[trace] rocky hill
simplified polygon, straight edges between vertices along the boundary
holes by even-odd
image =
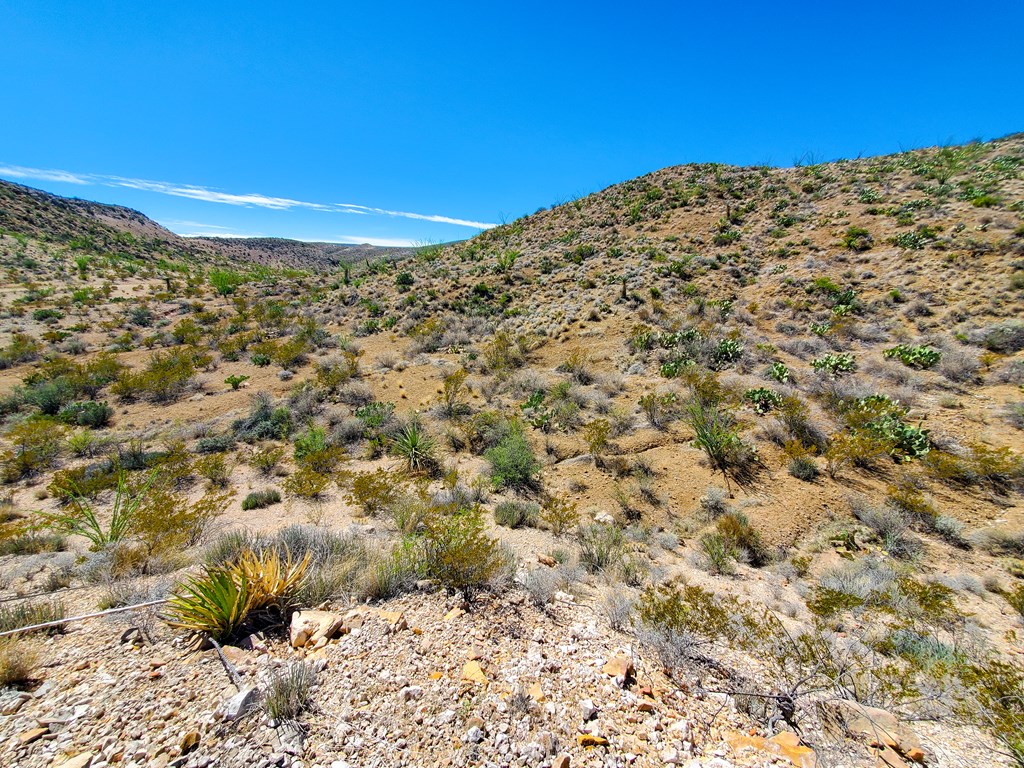
[[[0,575],[0,646],[2,759],[15,765],[602,766],[1019,766],[1024,764],[1024,502],[1024,136],[795,168],[674,166],[501,226],[466,242],[305,272],[250,268],[249,243],[205,241],[220,256],[200,263],[167,246],[161,259],[111,257],[117,214],[89,215],[20,193],[19,213],[0,240],[0,413],[3,417]],[[298,246],[261,243],[282,265],[317,259]],[[35,626],[100,609],[124,611],[47,628]]]
[[[179,236],[137,211],[128,208],[60,196],[0,179],[0,231],[93,250],[121,253],[140,258],[158,258],[165,256],[240,265],[254,264],[303,269],[330,269],[342,263],[354,263],[380,259],[398,260],[410,256],[416,249],[297,241],[281,238],[208,238]]]

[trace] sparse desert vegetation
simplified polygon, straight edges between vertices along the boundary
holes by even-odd
[[[345,251],[305,244],[180,238],[131,211],[58,198],[0,181],[0,633],[54,621],[45,631],[0,636],[0,753],[8,765],[46,765],[87,751],[110,763],[196,765],[201,753],[238,751],[254,764],[369,764],[389,728],[399,729],[391,764],[410,764],[441,748],[467,766],[504,747],[503,765],[661,765],[726,756],[746,766],[816,754],[820,765],[1024,765],[1024,436],[1024,138],[793,167],[674,166],[500,225],[464,242],[410,249]],[[102,709],[127,735],[62,727]],[[856,718],[899,728],[888,742],[866,736]],[[145,607],[78,623],[68,617],[141,604]]]

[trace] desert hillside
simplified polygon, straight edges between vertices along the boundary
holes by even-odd
[[[225,265],[237,262],[281,268],[309,268],[324,269],[379,259],[398,260],[413,254],[416,249],[299,241],[280,238],[227,238],[179,236],[137,211],[124,207],[59,196],[0,179],[0,229],[11,235],[28,237],[85,254],[92,252],[155,261],[163,259]]]
[[[1024,134],[999,140],[791,168],[690,165],[670,167],[502,225],[464,242],[419,249],[181,238],[138,213],[0,183],[0,635],[0,762],[22,766],[584,766],[1024,766]]]

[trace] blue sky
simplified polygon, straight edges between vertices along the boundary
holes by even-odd
[[[134,2],[7,0],[0,8],[0,176],[62,194],[134,206],[179,233],[239,234],[387,244],[461,239],[491,225],[668,165],[696,161],[788,165],[800,157],[823,160],[999,136],[1024,129],[1019,34],[1024,25],[1024,2],[999,0],[976,6],[948,2],[608,3],[597,2],[435,3]]]

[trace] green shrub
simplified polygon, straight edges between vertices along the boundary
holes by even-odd
[[[663,429],[677,416],[677,396],[673,393],[657,393],[649,392],[640,398],[639,404],[652,427],[656,429]]]
[[[86,401],[70,403],[61,410],[58,416],[59,420],[66,424],[88,427],[96,429],[108,426],[114,414],[114,409],[105,402]]]
[[[595,523],[580,526],[577,530],[577,537],[580,548],[579,563],[588,571],[592,573],[602,572],[621,563],[624,555],[624,538],[621,530],[617,526]]]
[[[557,370],[570,374],[575,382],[584,385],[591,383],[593,379],[590,367],[590,360],[588,352],[580,347],[576,347],[569,352],[562,364],[558,366]]]
[[[811,458],[804,456],[799,456],[792,459],[789,464],[788,469],[789,473],[794,477],[805,482],[813,482],[819,475],[819,470],[817,465]]]
[[[249,416],[232,423],[232,430],[238,439],[248,443],[252,443],[262,440],[283,439],[292,433],[293,427],[292,418],[288,409],[284,407],[275,408],[269,395],[265,393],[259,393],[254,396],[251,410]]]
[[[235,441],[233,436],[229,434],[224,434],[201,438],[197,441],[195,449],[197,453],[202,454],[224,453],[233,449],[235,445]]]
[[[452,514],[435,511],[426,518],[423,539],[423,566],[428,577],[436,579],[444,587],[469,595],[490,585],[497,577],[509,571],[511,564],[510,555],[501,548],[498,541],[486,535],[482,513],[478,505]]]
[[[770,559],[770,554],[759,533],[750,524],[746,516],[740,512],[730,511],[718,517],[716,521],[716,529],[730,547],[739,553],[739,558],[758,568],[768,563]]]
[[[111,391],[127,402],[145,397],[155,402],[166,402],[174,400],[181,396],[192,381],[198,364],[208,360],[208,356],[189,349],[169,351],[165,353],[157,352],[149,360],[145,368],[139,372],[125,371],[113,385]]]
[[[579,515],[576,504],[569,497],[560,495],[547,498],[541,508],[540,515],[541,520],[544,524],[554,535],[558,536],[577,525],[579,519]]]
[[[299,498],[310,500],[317,500],[323,497],[331,481],[330,477],[308,465],[300,465],[296,471],[282,482],[283,489],[288,493]]]
[[[702,534],[699,540],[700,549],[703,556],[703,563],[710,573],[720,575],[730,575],[735,573],[734,562],[740,554],[728,539],[721,534],[716,532]]]
[[[869,231],[861,227],[854,226],[850,226],[845,232],[842,238],[842,242],[843,246],[851,250],[859,252],[868,250],[872,247],[873,241]]]
[[[498,504],[494,511],[494,519],[497,524],[510,528],[531,527],[536,527],[540,518],[540,507],[534,503],[514,501],[506,501]]]
[[[11,445],[10,449],[0,453],[0,479],[7,484],[21,479],[35,476],[47,469],[53,467],[60,455],[67,429],[49,418],[33,418],[15,425],[7,431],[6,436]]]
[[[281,494],[275,489],[266,489],[251,492],[242,500],[242,509],[246,511],[256,509],[261,509],[281,502]]]
[[[21,363],[30,362],[37,359],[42,349],[42,345],[34,338],[26,334],[14,332],[8,345],[0,351],[0,369],[7,368]]]
[[[388,510],[402,496],[402,487],[398,477],[393,473],[383,469],[378,469],[374,471],[360,472],[352,476],[351,485],[351,491],[347,498],[348,502],[358,506],[367,516],[376,516]]]
[[[26,404],[37,407],[42,415],[56,416],[67,403],[75,397],[75,389],[66,376],[59,376],[55,379],[35,382],[24,390],[22,395]]]
[[[1024,479],[1024,459],[1007,447],[995,448],[979,443],[975,443],[968,446],[962,456],[936,450],[930,451],[924,460],[925,465],[937,479],[957,485],[968,486],[983,484],[1000,493],[1005,493],[1011,490]]]
[[[441,406],[442,415],[450,419],[456,419],[468,412],[469,408],[464,401],[466,392],[465,382],[469,372],[461,368],[444,377],[442,385]]]
[[[665,666],[675,666],[696,654],[702,646],[737,636],[737,626],[734,620],[734,602],[720,600],[712,593],[696,585],[680,585],[671,583],[645,589],[638,601],[636,612],[640,624],[655,635],[654,639],[658,646],[658,650],[667,651],[666,655],[659,654]]]
[[[754,472],[757,462],[755,450],[741,439],[731,414],[717,406],[705,405],[695,399],[687,408],[688,422],[694,433],[694,444],[705,453],[714,470],[720,471],[727,476],[748,477]]]
[[[514,490],[524,490],[537,487],[540,468],[540,464],[535,457],[531,446],[521,427],[514,424],[510,431],[494,446],[483,454],[490,464],[492,481],[496,488],[508,488]]]
[[[313,455],[321,453],[327,450],[329,446],[326,431],[324,428],[314,426],[309,428],[295,439],[294,444],[294,457],[296,462],[302,464],[304,460]]]
[[[44,322],[49,320],[60,319],[65,315],[59,310],[51,308],[41,308],[33,311],[32,316],[35,321],[40,322]]]
[[[251,450],[246,456],[245,459],[248,464],[253,467],[263,476],[268,476],[276,469],[284,455],[285,449],[278,446],[271,445]]]
[[[241,275],[235,272],[227,270],[212,270],[209,274],[210,282],[220,296],[227,296],[235,292],[238,286],[245,282],[245,278]]]

